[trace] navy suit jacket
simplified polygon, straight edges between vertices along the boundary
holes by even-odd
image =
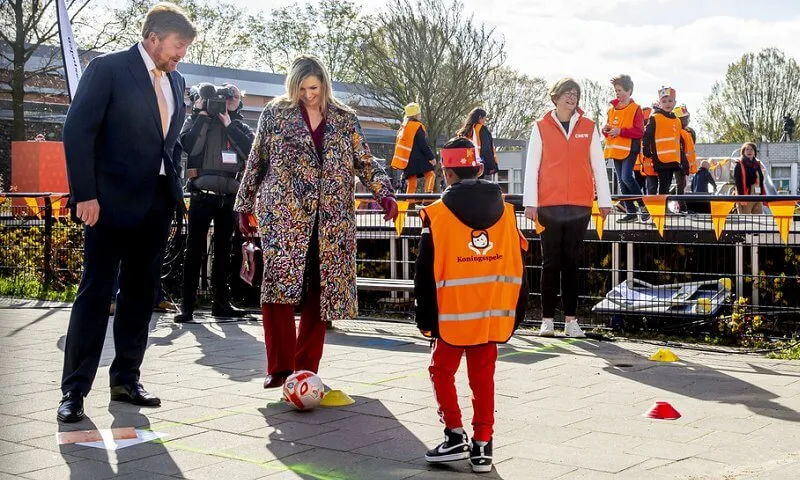
[[[72,203],[95,199],[100,203],[100,222],[121,227],[137,226],[157,199],[156,192],[160,168],[163,161],[172,197],[178,202],[183,198],[179,175],[181,147],[178,138],[185,116],[184,99],[185,81],[178,72],[167,73],[172,89],[175,107],[166,138],[163,134],[157,100],[151,79],[137,46],[133,45],[129,50],[102,55],[91,61],[80,80],[75,97],[69,109],[64,126],[63,138]]]

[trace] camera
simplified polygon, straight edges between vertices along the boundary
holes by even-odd
[[[217,86],[207,83],[202,83],[190,88],[189,98],[193,104],[199,99],[204,100],[199,110],[207,112],[209,116],[214,117],[227,111],[226,104],[227,100],[235,96],[233,89],[229,87]]]

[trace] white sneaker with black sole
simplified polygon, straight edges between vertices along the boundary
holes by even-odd
[[[425,455],[425,460],[429,463],[439,463],[470,459],[470,446],[468,437],[466,432],[456,432],[447,428],[444,430],[445,436],[445,441],[438,445],[437,447],[427,451]]]
[[[480,473],[484,473],[491,472],[492,468],[492,442],[491,438],[486,445],[479,445],[473,438],[470,451],[470,464],[473,472]]]
[[[585,338],[586,336],[584,332],[581,328],[576,320],[573,320],[565,322],[564,335],[568,337],[575,338]]]

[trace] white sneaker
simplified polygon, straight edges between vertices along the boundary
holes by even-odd
[[[586,336],[585,334],[578,324],[577,320],[572,320],[565,323],[564,333],[566,337],[581,338],[585,338]]]
[[[554,337],[555,335],[553,319],[543,319],[540,330],[539,335],[543,337]]]

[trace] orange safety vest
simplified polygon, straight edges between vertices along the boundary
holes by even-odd
[[[476,157],[479,162],[483,163],[483,160],[480,155],[481,144],[480,143],[480,130],[485,126],[477,122],[473,127],[473,131],[472,142],[475,147],[475,151]],[[493,150],[495,163],[499,168],[499,161],[497,156],[496,149],[493,144]]]
[[[676,118],[671,118],[659,113],[650,118],[655,121],[655,144],[658,160],[662,163],[680,163],[681,159],[680,154],[680,141],[682,128],[680,119]]]
[[[697,155],[696,154],[694,141],[690,132],[686,130],[681,130],[681,136],[684,142],[685,152],[686,157],[689,165],[689,173],[693,174],[697,173],[698,169]]]
[[[639,107],[635,102],[631,101],[625,108],[618,109],[613,106],[608,110],[608,125],[613,128],[631,128],[637,111]],[[629,156],[632,148],[633,139],[619,136],[615,137],[607,137],[604,150],[604,158],[608,159],[623,160]]]
[[[641,172],[642,168],[642,156],[641,151],[637,156],[637,158],[634,164],[633,169],[635,171]]]
[[[412,150],[415,136],[420,127],[426,132],[424,125],[418,121],[411,121],[407,118],[403,123],[397,133],[397,139],[394,151],[394,155],[391,163],[391,167],[400,170],[406,170]]]
[[[424,223],[428,218],[434,246],[434,276],[436,281],[439,337],[448,344],[455,346],[469,346],[485,344],[490,342],[501,343],[507,342],[513,333],[516,317],[516,309],[521,289],[524,266],[520,249],[527,251],[528,243],[518,228],[513,206],[506,202],[502,218],[485,230],[475,230],[463,224],[442,201],[439,200],[419,211]]]
[[[561,126],[549,112],[537,122],[542,141],[542,157],[539,171],[538,206],[565,205],[592,206],[595,195],[594,179],[590,158],[590,148],[596,125],[592,120],[581,116],[567,139]]]
[[[645,157],[640,151],[639,156],[639,160],[636,160],[641,162],[642,168],[642,172],[644,176],[658,176],[658,174],[655,170],[652,158]]]

